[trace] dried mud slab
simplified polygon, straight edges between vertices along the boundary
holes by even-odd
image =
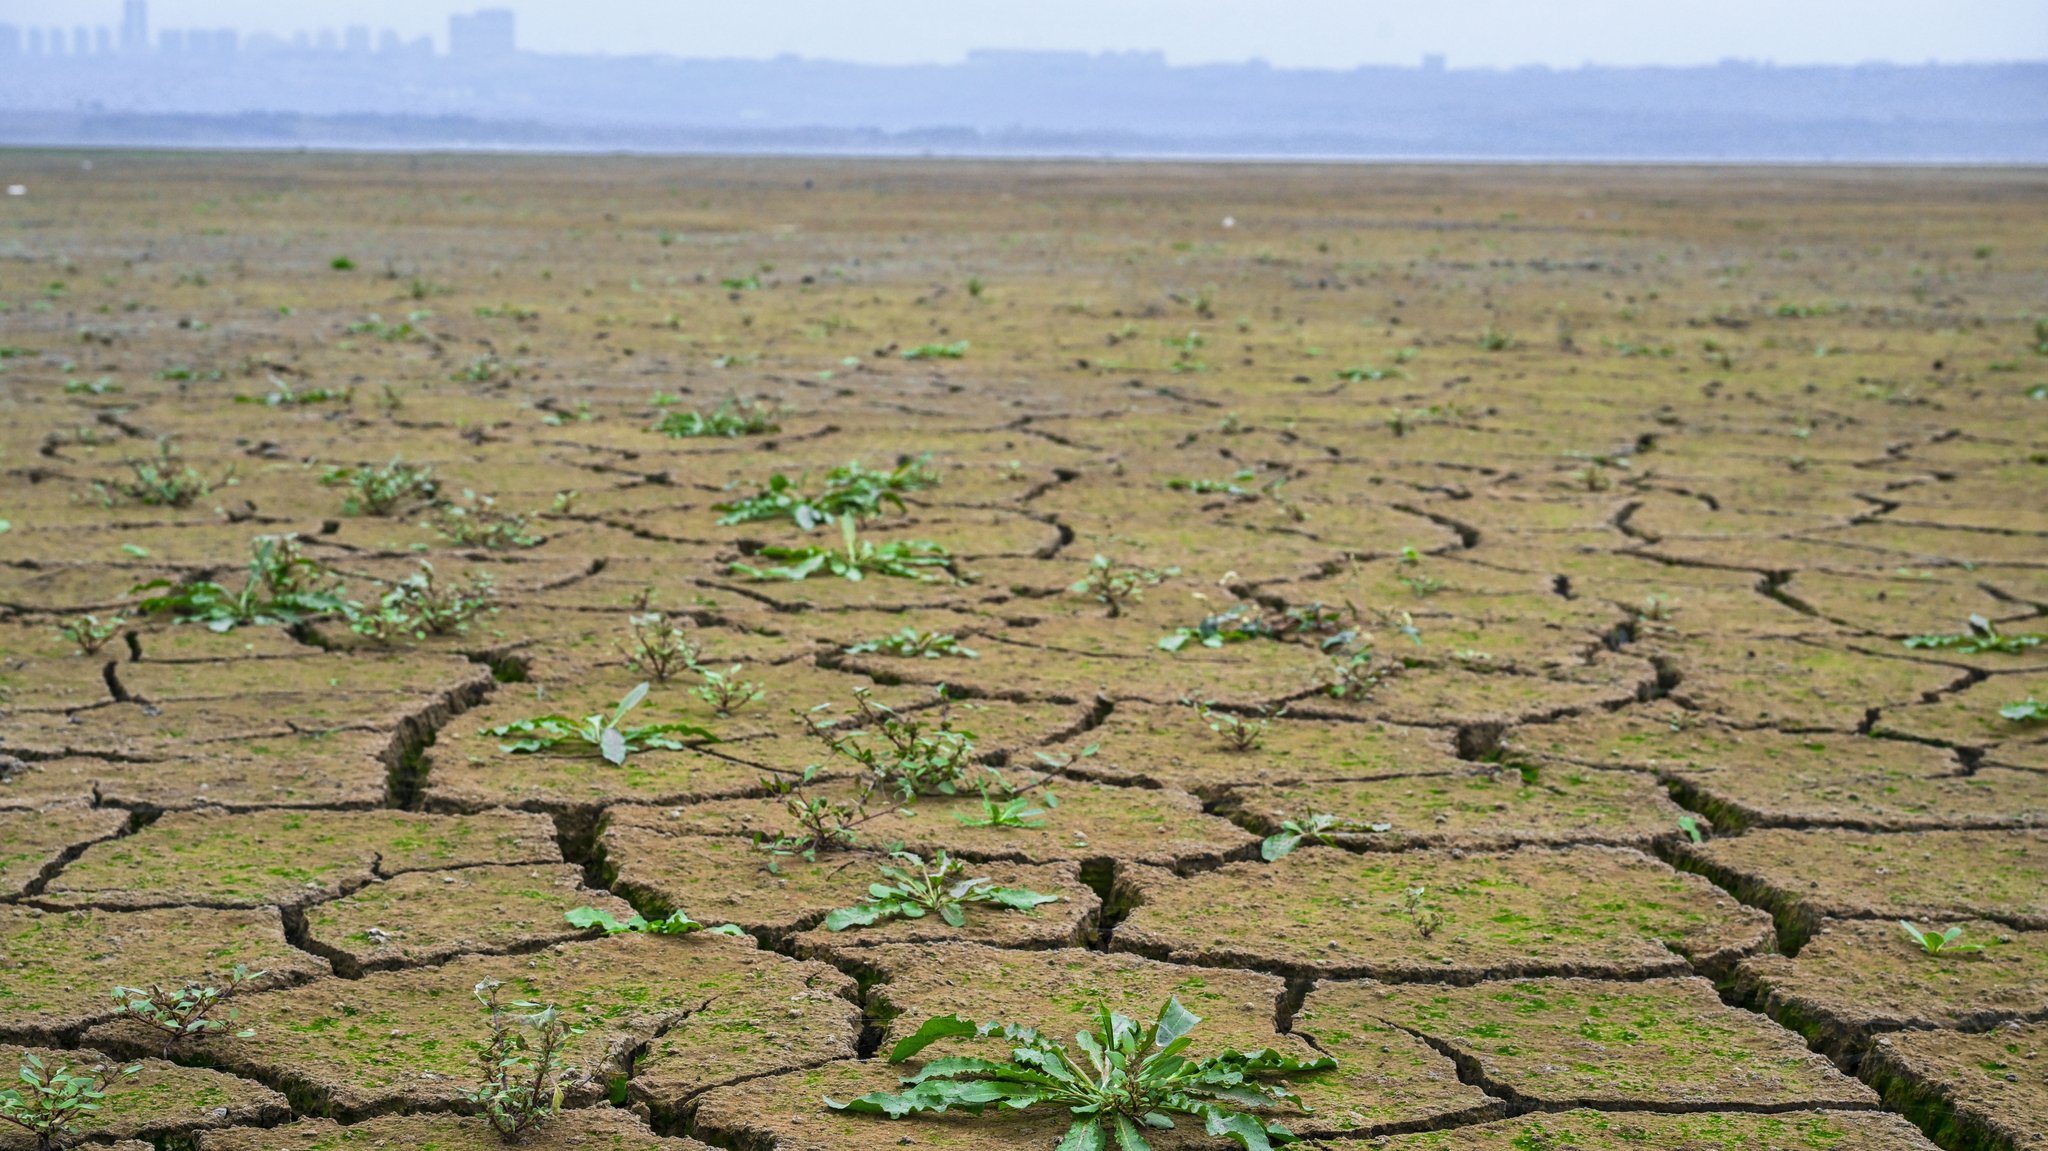
[[[1258,838],[1222,818],[1204,813],[1200,801],[1185,793],[1143,788],[1123,788],[1089,782],[1053,783],[1058,805],[1047,810],[1041,827],[972,827],[960,821],[983,815],[980,796],[931,796],[918,798],[912,807],[874,817],[859,830],[867,843],[900,843],[924,855],[942,848],[963,859],[1036,863],[1113,861],[1176,869],[1210,866],[1253,852]],[[668,822],[677,833],[747,837],[783,835],[796,830],[781,799],[758,798],[709,802],[675,808]],[[845,788],[828,785],[810,789],[815,796],[840,797]]]
[[[1228,793],[1224,810],[1263,835],[1278,832],[1283,821],[1308,819],[1311,814],[1330,814],[1366,830],[1338,832],[1333,838],[1343,846],[1364,850],[1401,850],[1425,848],[1495,851],[1526,845],[1597,844],[1648,850],[1654,843],[1675,833],[1681,812],[1656,781],[1638,773],[1565,768],[1475,771],[1469,769],[1453,775],[1402,776],[1380,780],[1249,788]]]
[[[1962,942],[1982,945],[1983,951],[1930,955],[1891,921],[1826,920],[1793,958],[1773,954],[1746,959],[1737,969],[1736,987],[1780,1023],[1800,1032],[1815,1047],[1849,1067],[1875,1034],[1886,1031],[1940,1029],[1980,1031],[2011,1020],[2048,1020],[2048,932],[2025,932],[1987,921],[1921,923],[1916,926],[1937,931],[1953,926],[1963,927]]]
[[[1395,1136],[1382,1145],[1387,1151],[1535,1151],[1552,1148],[1580,1151],[1639,1151],[1644,1148],[1681,1148],[1685,1151],[1809,1151],[1838,1148],[1847,1151],[1931,1151],[1936,1147],[1909,1123],[1895,1115],[1850,1111],[1797,1111],[1773,1114],[1714,1112],[1675,1114],[1573,1110],[1560,1113],[1533,1114],[1471,1127]],[[1336,1151],[1343,1145],[1319,1145],[1318,1151]]]
[[[1312,992],[1307,1003],[1327,1012],[1365,1014],[1426,1037],[1448,1051],[1490,1091],[1518,1105],[1553,1110],[1587,1107],[1605,1110],[1789,1110],[1874,1107],[1878,1100],[1868,1087],[1843,1075],[1790,1034],[1756,1015],[1723,1004],[1707,979],[1689,978],[1620,983],[1583,979],[1547,979],[1457,987],[1323,985]]]
[[[1934,1030],[1879,1036],[1864,1066],[1863,1073],[1882,1094],[1887,1106],[1903,1112],[1947,1147],[2013,1148],[2017,1151],[2040,1151],[2048,1146],[2048,1023],[2026,1026],[2008,1025],[1980,1035]]]
[[[1631,850],[1610,848],[1527,849],[1496,855],[1429,852],[1355,854],[1332,848],[1305,847],[1273,864],[1235,864],[1184,879],[1141,868],[1119,874],[1119,892],[1134,908],[1113,934],[1112,947],[1173,961],[1322,977],[1458,983],[1552,974],[1624,979],[1724,970],[1736,959],[1771,944],[1769,919],[1703,882]],[[1424,910],[1441,912],[1442,923],[1423,936],[1423,921],[1405,907],[1408,890],[1423,887]]]
[[[2002,717],[2000,707],[2029,698],[2048,700],[2048,674],[2027,674],[1995,677],[1923,704],[1885,709],[1873,729],[1880,733],[1958,746],[1984,748],[2036,734],[2029,725]]]
[[[185,663],[126,663],[117,665],[113,673],[129,697],[151,704],[237,699],[256,694],[287,693],[322,697],[354,695],[408,695],[440,699],[477,697],[492,688],[490,669],[457,657],[413,652],[402,655],[321,655],[290,659],[246,659]]]
[[[209,1132],[200,1138],[197,1151],[355,1151],[360,1148],[418,1149],[422,1151],[497,1151],[505,1143],[484,1118],[448,1114],[384,1115],[345,1127],[327,1119],[306,1119],[270,1129]],[[693,1139],[657,1136],[631,1111],[605,1106],[566,1110],[527,1136],[520,1145],[533,1151],[709,1151]]]
[[[1737,836],[1675,846],[1683,863],[1750,902],[1773,911],[1786,946],[1796,949],[1824,918],[1941,920],[1984,918],[2028,930],[2048,930],[2048,832],[1938,831],[1874,834],[1842,830],[1764,829]]]
[[[601,1098],[610,1082],[625,1078],[632,1053],[654,1038],[693,1057],[682,1064],[700,1084],[850,1055],[859,1023],[848,979],[829,968],[756,950],[750,941],[709,934],[677,938],[632,934],[562,945],[524,956],[466,956],[439,967],[373,973],[360,980],[250,996],[240,1002],[240,1023],[256,1034],[208,1040],[205,1054],[213,1065],[279,1086],[300,1112],[350,1120],[402,1109],[444,1110],[453,1107],[475,1076],[473,1040],[481,1042],[486,1020],[470,989],[486,977],[505,981],[507,997],[558,1004],[587,1029],[568,1044],[567,1060],[592,1074],[594,1083],[571,1094],[581,1104]],[[90,1042],[126,1047],[138,1039],[130,1024],[112,1023],[92,1030]],[[735,1044],[736,1035],[777,1034],[774,1044]]]
[[[182,1066],[157,1058],[121,1061],[96,1051],[30,1048],[52,1068],[67,1065],[80,1072],[99,1066],[140,1067],[135,1075],[118,1075],[108,1087],[100,1111],[84,1116],[77,1125],[79,1139],[97,1144],[109,1139],[129,1139],[186,1145],[202,1130],[243,1125],[268,1126],[292,1117],[284,1096],[260,1084],[215,1071]],[[33,1151],[35,1139],[12,1127],[0,1128],[0,1151]]]
[[[126,810],[69,806],[39,810],[0,810],[0,898],[20,896],[40,885],[44,879],[56,872],[66,859],[96,842],[116,836],[127,827],[130,818]]]
[[[0,905],[0,1035],[47,1042],[69,1039],[89,1025],[114,1017],[112,987],[178,982],[226,972],[238,964],[267,973],[253,988],[287,986],[330,974],[329,964],[289,945],[277,911],[186,908],[125,912],[85,910],[54,912],[18,905]]]
[[[276,808],[364,808],[384,806],[389,797],[394,765],[403,765],[409,731],[380,730],[295,733],[261,738],[144,761],[102,761],[90,768],[102,803],[148,811],[216,807],[236,811]]]
[[[1379,723],[1347,723],[1271,720],[1257,749],[1240,752],[1223,743],[1192,708],[1129,703],[1116,705],[1101,723],[1069,740],[1059,750],[1074,757],[1064,773],[1111,783],[1178,789],[1212,799],[1233,788],[1353,780],[1466,771],[1472,766],[1457,757],[1455,734],[1446,730]],[[1090,745],[1097,749],[1093,756],[1079,756]]]
[[[1291,702],[1290,713],[1300,718],[1369,719],[1397,724],[1466,726],[1540,723],[1568,713],[1621,708],[1653,695],[1659,681],[1659,671],[1649,660],[1602,651],[1590,664],[1555,669],[1538,674],[1476,671],[1461,667],[1426,667],[1407,670],[1386,679],[1366,697],[1338,700],[1318,691]]]
[[[795,940],[800,955],[865,947],[880,943],[969,940],[1002,947],[1047,948],[1079,945],[1092,933],[1101,900],[1082,880],[1079,864],[1027,865],[1007,862],[973,866],[963,877],[985,877],[1002,886],[1022,887],[1061,898],[1025,913],[988,905],[969,905],[966,925],[956,930],[935,918],[893,921],[831,933],[820,926],[827,912],[867,902],[869,884],[884,881],[875,865],[893,861],[877,853],[824,854],[813,864],[796,857],[773,857],[745,839],[676,833],[666,811],[623,806],[611,812],[598,842],[611,886],[639,906],[662,916],[679,909],[701,923],[733,923],[773,943]]]
[[[381,876],[498,863],[554,863],[561,859],[552,822],[541,816],[501,811],[467,818],[381,810],[320,812],[272,811],[250,813],[172,812],[131,836],[93,846],[51,880],[37,900],[52,907],[150,908],[183,905],[214,907],[297,907],[343,895]]]
[[[956,1014],[975,1020],[1023,1024],[1063,1038],[1094,1026],[1094,1012],[1102,1007],[1149,1022],[1171,995],[1204,1020],[1194,1033],[1196,1051],[1277,1049],[1306,1059],[1325,1052],[1339,1061],[1336,1070],[1290,1078],[1314,1114],[1295,1118],[1289,1125],[1297,1134],[1376,1132],[1400,1127],[1470,1121],[1497,1113],[1495,1100],[1460,1082],[1453,1064],[1413,1036],[1364,1018],[1324,1016],[1330,1034],[1300,1026],[1316,1045],[1276,1030],[1287,990],[1280,978],[1248,972],[1200,969],[1098,951],[1011,953],[974,945],[888,946],[862,953],[858,962],[878,981],[869,991],[869,1012],[886,1021],[881,1053],[932,1017]],[[925,1058],[972,1054],[999,1055],[1006,1049],[997,1038],[928,1048]]]
[[[316,905],[301,912],[306,948],[331,960],[338,975],[354,979],[369,971],[441,963],[465,953],[518,953],[577,938],[589,933],[566,923],[565,913],[583,906],[598,906],[622,920],[631,917],[631,908],[609,894],[584,888],[582,867],[569,864],[545,866],[486,866],[436,872],[413,872],[369,884],[342,898]]]
[[[422,802],[430,811],[473,812],[499,806],[546,812],[594,811],[613,804],[649,803],[672,804],[741,796],[759,791],[763,768],[702,750],[652,750],[629,755],[623,765],[614,765],[595,754],[507,753],[495,745],[466,744],[452,737],[423,754]]]
[[[1826,732],[1789,733],[1702,723],[1678,709],[1632,709],[1571,717],[1554,724],[1518,728],[1504,736],[1504,747],[1522,757],[1652,772],[1673,787],[1686,806],[1709,815],[1720,827],[1840,827],[1879,831],[2024,827],[2048,822],[2048,777],[1989,768],[1968,772],[1952,750],[1900,740]]]
[[[100,656],[47,659],[10,658],[0,661],[0,700],[10,712],[66,712],[114,702],[116,698],[108,679],[113,665],[111,654],[103,652]]]
[[[1059,1107],[1039,1107],[1023,1113],[995,1108],[976,1118],[960,1112],[912,1116],[901,1120],[831,1111],[824,1102],[828,1098],[843,1102],[873,1091],[900,1091],[902,1078],[921,1064],[890,1065],[882,1060],[836,1062],[805,1070],[750,1080],[708,1092],[696,1102],[691,1129],[696,1135],[724,1147],[764,1148],[774,1151],[893,1151],[907,1146],[937,1151],[1014,1151],[1055,1146],[1071,1125],[1073,1117]],[[1225,1151],[1239,1146],[1234,1141],[1204,1136],[1199,1125],[1181,1119],[1173,1131],[1147,1131],[1144,1136],[1155,1151]]]
[[[1671,696],[1686,707],[1718,715],[1739,726],[1769,725],[1792,730],[1858,731],[1882,710],[1923,701],[1967,678],[1968,671],[1960,666],[1865,654],[1842,646],[1774,637],[1749,637],[1738,640],[1659,646],[1681,676]]]

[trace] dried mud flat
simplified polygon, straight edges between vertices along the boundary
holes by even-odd
[[[531,1146],[829,1151],[1053,1146],[1066,1118],[1039,1113],[885,1121],[822,1104],[898,1081],[878,1051],[929,1015],[958,1011],[1070,1032],[1099,1005],[1148,1016],[1171,993],[1207,1018],[1197,1042],[1333,1055],[1291,1126],[1316,1148],[2048,1148],[2048,435],[2048,179],[2036,172],[1395,168],[7,153],[0,233],[0,1041],[77,1065],[148,1056],[80,1136],[95,1146],[212,1149],[496,1146],[466,1100],[485,1026],[470,989],[487,978],[572,1012],[583,1081]],[[857,696],[967,735],[963,763],[1023,786],[1028,813],[992,826],[971,790],[873,814],[854,850],[775,859],[756,840],[799,831],[781,793],[852,803],[860,767],[806,731],[801,714],[847,716]],[[844,548],[837,527],[724,516],[779,473],[810,494],[853,461],[884,472],[925,458],[931,476],[859,523],[865,543],[944,564],[774,580],[778,548]],[[510,750],[483,727],[606,712],[648,675],[620,656],[649,611],[681,627],[705,667],[761,689],[723,709],[695,671],[657,682],[626,723],[692,726],[624,757]],[[891,843],[1058,901],[831,931],[825,915],[861,901]],[[113,1011],[112,986],[217,976],[239,962],[266,973],[241,996],[235,1034],[162,1047]],[[391,626],[422,566],[484,602],[461,627]],[[562,918],[573,907],[736,924],[742,936],[600,936]],[[1098,555],[1151,577],[1117,610],[1072,589]],[[398,461],[432,476],[376,508],[346,479]],[[289,535],[303,563],[244,596],[252,552]],[[667,435],[753,405],[765,424],[733,435]],[[1897,918],[1985,948],[1927,955]],[[1185,1124],[1154,1147],[1219,1148]],[[1262,839],[1320,825],[1283,856]]]

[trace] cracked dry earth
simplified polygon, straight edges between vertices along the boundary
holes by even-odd
[[[81,1134],[92,1145],[242,1151],[494,1145],[464,1104],[484,1026],[469,988],[493,977],[581,1022],[569,1055],[595,1075],[531,1146],[837,1151],[1051,1147],[1060,1115],[880,1119],[828,1113],[821,1101],[895,1083],[876,1053],[927,1016],[957,1011],[1071,1033],[1097,1003],[1148,1016],[1171,993],[1205,1018],[1199,1042],[1333,1055],[1292,1127],[1324,1150],[2048,1148],[2048,723],[2000,710],[2048,694],[2048,646],[1907,646],[1910,636],[2048,632],[2048,344],[2040,172],[1479,169],[96,154],[8,153],[0,254],[0,1040],[62,1060],[149,1056]],[[753,837],[789,829],[768,784],[821,764],[817,791],[846,795],[854,775],[792,716],[855,692],[974,732],[976,758],[1016,781],[1053,771],[1043,827],[968,827],[979,801],[940,797],[873,821],[863,842],[950,851],[992,879],[1060,896],[1038,909],[827,932],[824,914],[864,898],[872,857],[769,860]],[[446,581],[489,573],[497,596],[461,633],[373,643],[333,612],[218,631],[139,608],[138,584],[213,579],[237,591],[255,539],[291,533],[348,599],[373,604],[426,559]],[[754,581],[731,568],[769,547],[837,539],[784,520],[721,526],[714,506],[767,480],[926,455],[940,480],[862,525],[870,541],[932,540],[954,558],[940,579]],[[541,714],[603,712],[644,677],[618,656],[634,613],[684,620],[708,667],[741,666],[765,698],[726,717],[671,679],[634,714],[716,733],[627,758],[509,753],[481,729]],[[367,516],[322,477],[401,458],[528,521],[515,547],[451,543],[425,497]],[[222,973],[239,962],[266,973],[239,1002],[238,1028],[157,1057],[108,989]],[[649,428],[732,395],[779,406],[774,432],[677,439]],[[739,925],[747,935],[594,936],[562,918],[578,905]],[[181,506],[147,505],[110,488],[165,443],[210,489]],[[1115,614],[1070,590],[1096,556],[1173,573]],[[1169,653],[1158,641],[1240,604],[1274,633]],[[974,658],[848,650],[906,628],[955,635]],[[1232,749],[1186,701],[1267,725],[1255,748]],[[1340,822],[1271,863],[1260,839],[1317,813]],[[58,632],[80,614],[121,622],[91,656]],[[1333,695],[1333,659],[1368,651],[1376,678]],[[1924,955],[1898,918],[1984,946]],[[1156,1147],[1211,1147],[1185,1128]]]

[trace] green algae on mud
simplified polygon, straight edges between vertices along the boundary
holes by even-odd
[[[934,917],[894,920],[836,933],[819,928],[828,912],[868,901],[868,886],[880,878],[875,865],[892,861],[877,852],[823,853],[817,861],[772,856],[749,841],[731,837],[677,834],[666,811],[622,806],[611,810],[597,842],[609,887],[629,899],[651,919],[680,910],[699,922],[733,923],[775,945],[793,943],[799,954],[832,954],[886,942],[963,940],[1024,949],[1078,946],[1092,936],[1101,900],[1083,881],[1078,863],[1036,865],[1005,862],[977,865],[963,878],[985,877],[1002,886],[1020,887],[1060,897],[1027,913],[983,905],[966,908],[967,924],[956,930]]]
[[[1727,970],[1734,961],[1771,945],[1769,919],[1708,884],[1631,850],[1599,847],[1529,848],[1497,855],[1427,851],[1357,855],[1334,848],[1305,847],[1272,864],[1237,863],[1182,879],[1141,867],[1118,873],[1118,896],[1133,908],[1114,934],[1111,946],[1158,958],[1214,966],[1238,966],[1315,977],[1463,983],[1540,975],[1577,975],[1623,979]]]
[[[67,858],[95,842],[115,836],[127,828],[131,816],[124,810],[69,806],[35,810],[0,810],[0,898],[20,897],[52,875]]]
[[[13,903],[0,908],[0,1011],[0,1036],[48,1043],[72,1037],[89,1025],[115,1017],[111,988],[222,975],[238,964],[267,973],[251,990],[287,986],[330,975],[328,964],[288,944],[283,923],[276,910],[220,910],[188,907],[137,911],[80,910],[51,911]]]
[[[1773,954],[1743,960],[1733,981],[1735,991],[1850,1069],[1877,1034],[1890,1031],[1939,1029],[1980,1031],[2009,1021],[2048,1019],[2048,932],[2022,931],[1988,921],[1937,922],[1934,928],[1963,927],[1959,943],[1979,945],[1983,950],[1930,955],[1891,920],[1824,920],[1793,958]]]
[[[1465,986],[1325,984],[1312,991],[1304,1009],[1343,1018],[1360,1014],[1414,1032],[1451,1051],[1489,1090],[1521,1105],[1549,1109],[1777,1110],[1873,1107],[1877,1099],[1865,1085],[1845,1076],[1792,1035],[1754,1014],[1724,1005],[1704,978],[1621,982],[1579,979],[1522,980]]]
[[[649,1076],[641,1088],[661,1083],[679,1096],[730,1076],[852,1055],[858,1022],[850,981],[830,969],[756,950],[750,942],[711,934],[677,938],[628,934],[516,956],[464,956],[439,967],[374,972],[346,984],[346,995],[333,983],[249,996],[238,1001],[239,1023],[254,1034],[209,1039],[201,1052],[209,1065],[279,1086],[299,1113],[351,1119],[402,1109],[438,1110],[453,1107],[470,1084],[486,1027],[471,988],[482,978],[497,978],[522,999],[557,1003],[586,1029],[569,1044],[567,1059],[594,1078],[570,1093],[577,1103],[592,1103],[626,1080],[633,1053],[660,1036],[658,1052],[639,1057],[677,1069],[670,1077]],[[88,1042],[125,1052],[147,1037],[116,1021],[90,1030]],[[775,1032],[781,1039],[773,1046],[734,1047],[735,1034]]]
[[[1963,1151],[2035,1151],[2048,1145],[2048,1066],[2044,1066],[2043,1050],[2048,1047],[2048,1024],[2006,1025],[1985,1033],[1917,1031],[1880,1036],[1865,1061],[1863,1074],[1882,1095],[1887,1106],[1901,1112],[1930,1133],[1943,1147]]]
[[[977,795],[923,796],[910,806],[878,815],[860,828],[863,845],[899,843],[924,855],[942,849],[968,860],[1038,863],[1110,861],[1173,869],[1197,868],[1251,855],[1258,838],[1221,817],[1205,813],[1199,800],[1182,792],[1054,780],[1051,786],[1059,802],[1042,817],[1043,827],[984,827],[962,822],[982,815],[982,799]],[[667,828],[671,834],[710,835],[747,838],[786,835],[797,830],[781,799],[764,797],[688,804],[665,812],[636,811],[633,818]],[[835,799],[847,798],[852,787],[830,783],[810,789],[814,795]],[[624,819],[623,807],[613,815]]]
[[[1596,844],[1645,850],[1677,833],[1680,812],[1657,783],[1638,773],[1534,766],[1444,775],[1399,776],[1372,781],[1305,784],[1232,790],[1222,800],[1223,810],[1262,834],[1276,833],[1285,820],[1305,820],[1311,813],[1337,816],[1353,829],[1333,834],[1337,844],[1361,850],[1456,849],[1467,851],[1500,851],[1524,845]]]
[[[2037,831],[1915,831],[1887,835],[1844,830],[1799,830],[1770,828],[1696,844],[1675,844],[1680,863],[1774,914],[1783,946],[1795,952],[1825,918],[1913,919],[1917,921],[1983,918],[2028,930],[2048,930],[2048,833]]]
[[[296,907],[345,894],[381,876],[495,863],[552,863],[560,860],[553,824],[543,817],[500,810],[472,819],[394,811],[307,812],[287,810],[229,814],[217,811],[171,812],[133,835],[94,846],[49,883],[36,900],[51,907],[149,908],[188,905],[215,907]]]
[[[357,978],[368,971],[442,963],[464,953],[519,953],[586,935],[563,918],[576,907],[597,906],[622,919],[630,916],[631,908],[608,892],[584,889],[582,868],[566,863],[541,866],[477,866],[437,872],[409,872],[368,884],[339,899],[313,905],[300,913],[303,946],[329,959],[343,978]]]
[[[1683,1114],[1573,1110],[1530,1115],[1454,1130],[1398,1135],[1385,1142],[1386,1151],[1536,1151],[1553,1148],[1581,1151],[1639,1151],[1644,1148],[1683,1148],[1687,1151],[1933,1151],[1935,1146],[1910,1124],[1896,1116],[1866,1111],[1794,1111],[1772,1114],[1713,1111]],[[1343,1144],[1323,1144],[1316,1151],[1339,1151]]]
[[[351,1151],[364,1147],[410,1148],[419,1151],[491,1151],[505,1144],[485,1119],[475,1116],[447,1114],[380,1115],[345,1127],[327,1119],[306,1119],[267,1129],[242,1129],[207,1133],[200,1138],[197,1151]],[[567,1110],[544,1123],[521,1143],[534,1151],[708,1151],[705,1145],[689,1138],[657,1136],[632,1112],[607,1105]]]
[[[187,1147],[198,1132],[208,1129],[245,1126],[269,1126],[292,1117],[284,1096],[259,1084],[215,1071],[179,1065],[157,1058],[123,1061],[93,1050],[28,1049],[22,1054],[34,1054],[51,1067],[69,1065],[76,1071],[96,1066],[135,1066],[137,1074],[116,1076],[108,1086],[100,1111],[83,1116],[78,1125],[80,1141],[133,1139]],[[29,1151],[35,1140],[11,1127],[0,1131],[0,1151]]]

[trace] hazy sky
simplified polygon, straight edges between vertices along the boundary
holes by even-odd
[[[445,40],[446,15],[491,4],[517,10],[521,46],[533,50],[759,57],[783,54],[877,62],[946,62],[975,47],[1162,50],[1176,63],[1262,59],[1281,66],[1346,67],[1362,63],[1413,63],[1424,52],[1445,52],[1452,66],[1698,64],[1733,56],[1786,63],[2048,59],[2048,0],[914,0],[285,0],[151,0],[155,27],[229,26],[280,33],[362,23]],[[77,25],[117,22],[120,0],[0,0],[0,22]]]

